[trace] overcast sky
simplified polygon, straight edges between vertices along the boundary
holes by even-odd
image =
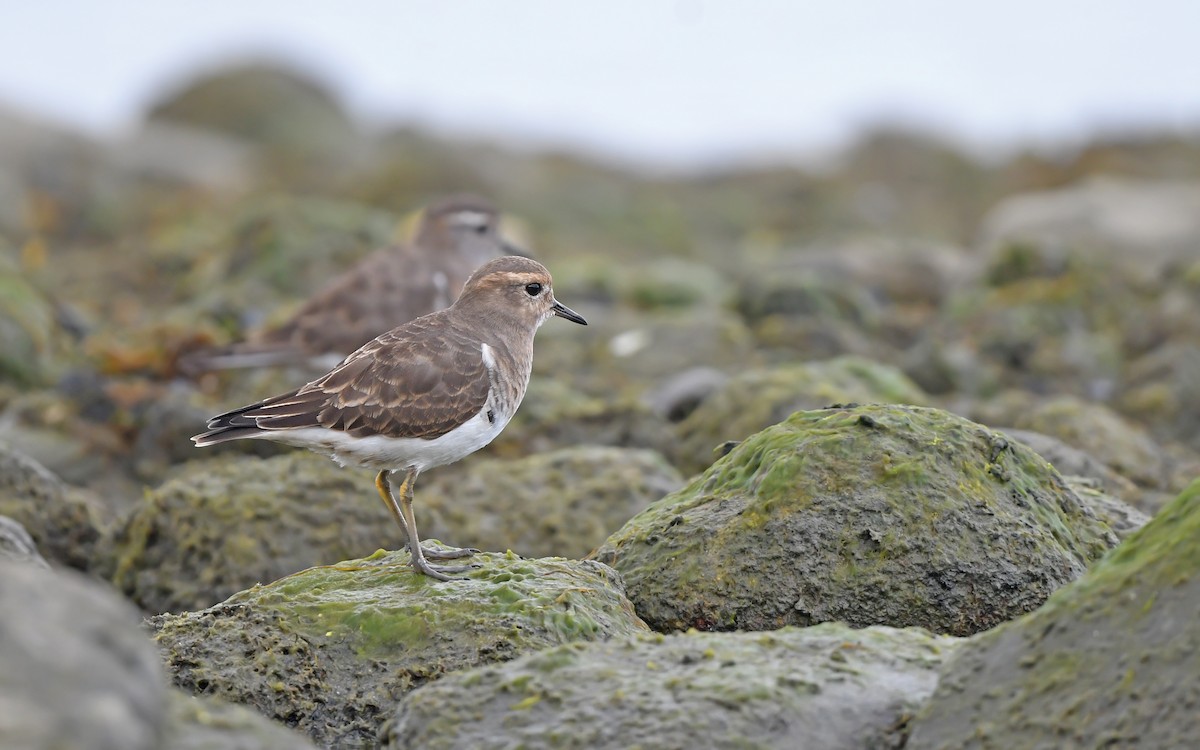
[[[628,158],[683,163],[762,153],[807,152],[841,143],[865,123],[897,118],[937,128],[974,145],[1061,141],[1103,130],[1165,127],[1200,132],[1200,2],[1193,0],[1007,0],[990,4],[961,0],[828,0],[824,2],[745,2],[702,0],[540,0],[316,1],[290,0],[192,1],[0,0],[0,102],[106,133],[130,126],[153,96],[200,68],[251,56],[272,56],[296,62],[332,86],[351,110],[371,123],[413,119],[439,127],[596,149]]]

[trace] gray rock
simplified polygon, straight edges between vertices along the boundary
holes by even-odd
[[[893,403],[924,404],[927,398],[918,387],[896,368],[855,357],[841,357],[831,360],[746,370],[733,377],[678,426],[679,446],[675,462],[686,473],[702,471],[718,457],[713,450],[726,441],[740,440],[784,419],[795,411],[825,407],[837,403]]]
[[[1054,468],[1024,445],[949,413],[929,408],[879,405],[801,412],[747,439],[682,489],[651,505],[607,541],[594,556],[621,571],[638,614],[655,630],[761,630],[839,620],[854,625],[920,626],[939,633],[968,636],[1036,608],[1058,587],[1078,577],[1118,540],[1077,498]]]
[[[556,559],[524,560],[514,555],[480,554],[472,559],[483,566],[463,581],[439,582],[412,571],[406,553],[380,553],[369,558],[313,568],[243,592],[216,606],[199,612],[157,616],[149,620],[175,683],[186,690],[252,706],[264,715],[307,733],[320,744],[342,748],[372,747],[379,727],[399,696],[450,671],[511,659],[521,654],[572,641],[604,639],[644,632],[645,626],[634,614],[618,576],[603,564]]]
[[[166,482],[146,494],[113,538],[111,555],[103,570],[118,588],[145,610],[152,613],[201,609],[262,581],[271,581],[311,566],[364,555],[383,546],[401,546],[401,534],[377,495],[371,472],[343,469],[328,459],[302,450],[266,459],[238,455],[195,461],[182,467]]]
[[[901,747],[904,723],[934,690],[938,669],[959,639],[932,636],[923,630],[876,627],[858,630],[831,623],[803,629],[787,628],[769,633],[692,633],[663,636],[640,636],[600,643],[575,643],[544,650],[509,662],[455,674],[409,693],[380,733],[384,748],[570,749],[684,748],[837,748],[870,750]]]
[[[669,377],[645,395],[644,400],[653,412],[673,422],[678,422],[690,415],[705,399],[724,386],[729,380],[729,375],[715,368],[703,366],[699,366],[686,369]]]
[[[1085,252],[1088,257],[1119,261],[1128,269],[1144,272],[1172,259],[1194,257],[1195,249],[1200,243],[1200,183],[1103,178],[1095,178],[1079,184],[1058,189],[1017,195],[1003,200],[991,210],[982,222],[980,243],[986,254],[994,259],[1014,246],[1024,247],[1033,255],[1024,263],[1051,271],[1064,267],[1072,252]]]
[[[88,750],[153,750],[160,747],[166,712],[165,687],[159,660],[152,644],[137,628],[138,616],[134,608],[103,587],[72,572],[52,572],[28,565],[0,562],[0,691],[0,747],[9,748],[54,748]]]
[[[85,571],[93,568],[97,545],[109,526],[104,507],[86,493],[66,485],[39,463],[0,442],[0,514],[10,517],[26,529],[39,550],[49,559]]]
[[[248,708],[205,696],[201,697],[189,695],[178,689],[172,689],[169,693],[168,723],[161,747],[166,750],[314,750],[317,746],[300,733],[273,722]]]
[[[1065,475],[1064,479],[1082,503],[1090,509],[1098,519],[1104,522],[1114,533],[1118,539],[1123,540],[1148,523],[1151,517],[1145,513],[1104,491],[1097,481],[1088,477]]]
[[[31,564],[35,566],[48,569],[49,565],[39,553],[35,544],[26,530],[17,522],[6,516],[0,516],[0,561],[17,562]]]
[[[1005,434],[1029,447],[1048,461],[1064,476],[1086,477],[1095,482],[1099,488],[1111,495],[1122,498],[1135,498],[1140,494],[1136,485],[1130,480],[1112,469],[1106,464],[1085,451],[1068,444],[1056,437],[1031,430],[1012,428],[1001,428]]]
[[[940,683],[925,709],[914,721],[907,750],[966,748],[1190,748],[1200,746],[1200,727],[1195,710],[1200,682],[1200,493],[1198,480],[1082,579],[1059,590],[1041,609],[968,641],[944,669]]]
[[[685,484],[682,476],[654,451],[582,445],[515,459],[468,460],[422,477],[416,492],[419,528],[424,536],[447,540],[455,545],[498,551],[510,549],[524,556],[535,557],[552,556],[583,557],[604,542],[607,537],[648,505]]]

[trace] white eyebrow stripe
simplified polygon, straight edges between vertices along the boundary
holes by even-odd
[[[457,225],[474,227],[485,226],[489,221],[490,217],[487,213],[465,210],[454,213],[453,222]]]

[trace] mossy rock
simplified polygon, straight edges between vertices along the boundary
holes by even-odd
[[[1031,408],[1013,415],[1013,426],[1054,436],[1098,459],[1113,470],[1141,487],[1162,489],[1169,475],[1165,452],[1144,429],[1121,416],[1103,404],[1090,402],[1071,396],[1060,396],[1048,400],[1040,401]]]
[[[876,627],[858,630],[831,623],[803,629],[787,628],[769,633],[697,633],[637,636],[600,643],[573,643],[450,676],[408,694],[379,735],[383,748],[559,749],[692,748],[776,748],[815,747],[872,750],[897,746],[906,721],[935,689],[938,669],[959,639],[933,636],[923,630]]]
[[[686,474],[706,469],[718,457],[714,452],[723,442],[740,440],[784,419],[795,411],[819,408],[837,403],[865,402],[925,404],[928,400],[921,390],[896,368],[855,357],[841,357],[830,360],[744,371],[736,375],[722,388],[705,400],[677,429],[680,441],[676,463]]]
[[[1082,579],[1060,590],[1035,612],[971,640],[945,668],[940,684],[923,713],[914,722],[908,748],[914,750],[980,747],[1106,747],[1181,748],[1200,747],[1200,727],[1195,710],[1200,684],[1200,488],[1198,479],[1139,531],[1133,534]]]
[[[36,461],[0,442],[0,516],[8,516],[25,528],[41,553],[48,559],[63,565],[85,571],[95,567],[98,545],[113,524],[105,506],[86,492],[69,486]]]
[[[940,410],[919,407],[875,405],[800,412],[746,440],[685,487],[650,506],[607,541],[595,556],[622,572],[639,615],[656,630],[764,630],[838,620],[854,625],[921,626],[938,633],[968,636],[1038,607],[1054,589],[1076,578],[1117,541],[1113,533],[1082,504],[1051,465],[1024,446],[982,426]]]
[[[614,531],[654,501],[684,485],[683,477],[654,451],[582,445],[515,459],[470,460],[420,477],[414,494],[420,534],[445,539],[456,545],[503,551],[509,549],[525,556],[553,556],[582,557],[598,547]]]
[[[402,546],[402,535],[379,498],[370,472],[342,469],[328,459],[307,452],[298,451],[266,459],[242,455],[194,461],[145,496],[115,535],[111,559],[104,570],[116,586],[146,611],[151,613],[201,609],[262,581],[270,581],[311,566],[359,556],[384,546]]]
[[[521,654],[577,640],[606,639],[645,631],[624,594],[619,576],[602,564],[558,559],[525,560],[514,555],[480,554],[471,559],[483,566],[469,573],[467,580],[439,582],[412,571],[407,553],[380,553],[369,558],[309,569],[266,585],[254,587],[204,611],[153,617],[149,622],[175,683],[187,691],[250,705],[264,715],[308,734],[321,745],[346,748],[373,747],[378,727],[401,695],[449,672],[513,658]]]
[[[0,253],[0,382],[6,381],[23,386],[44,382],[50,378],[55,353],[62,348],[62,336],[53,304],[4,255]]]
[[[674,448],[675,434],[665,418],[656,414],[640,400],[620,394],[608,393],[603,396],[592,395],[577,388],[570,381],[560,378],[532,377],[520,407],[510,423],[484,453],[495,456],[517,457],[573,445],[603,445],[630,448],[650,448],[666,455]],[[549,346],[539,346],[539,353]]]
[[[162,748],[166,750],[316,750],[317,746],[300,733],[275,722],[244,706],[225,702],[210,696],[194,696],[173,688],[169,693],[166,731]]]
[[[1064,475],[1064,479],[1083,504],[1111,529],[1118,539],[1123,540],[1148,523],[1151,517],[1120,499],[1107,493],[1097,481],[1088,477]]]

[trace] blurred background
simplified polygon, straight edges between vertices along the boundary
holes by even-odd
[[[324,282],[374,249],[408,238],[420,206],[451,191],[486,195],[506,211],[506,231],[553,270],[559,298],[589,318],[588,329],[549,324],[540,333],[534,383],[522,415],[492,451],[517,455],[548,447],[538,433],[575,423],[557,439],[655,448],[688,475],[711,461],[714,444],[743,437],[796,409],[845,400],[898,400],[942,406],[989,424],[1037,430],[1094,453],[1131,499],[1150,507],[1183,485],[1200,442],[1200,90],[1195,45],[1200,6],[1185,1],[1095,2],[1014,0],[992,8],[952,2],[719,3],[702,0],[578,3],[244,1],[239,3],[5,3],[0,41],[0,436],[69,482],[102,492],[109,519],[197,453],[187,441],[207,415],[303,383],[311,374],[281,370],[183,376],[177,363],[188,351],[239,341],[286,316]]]

